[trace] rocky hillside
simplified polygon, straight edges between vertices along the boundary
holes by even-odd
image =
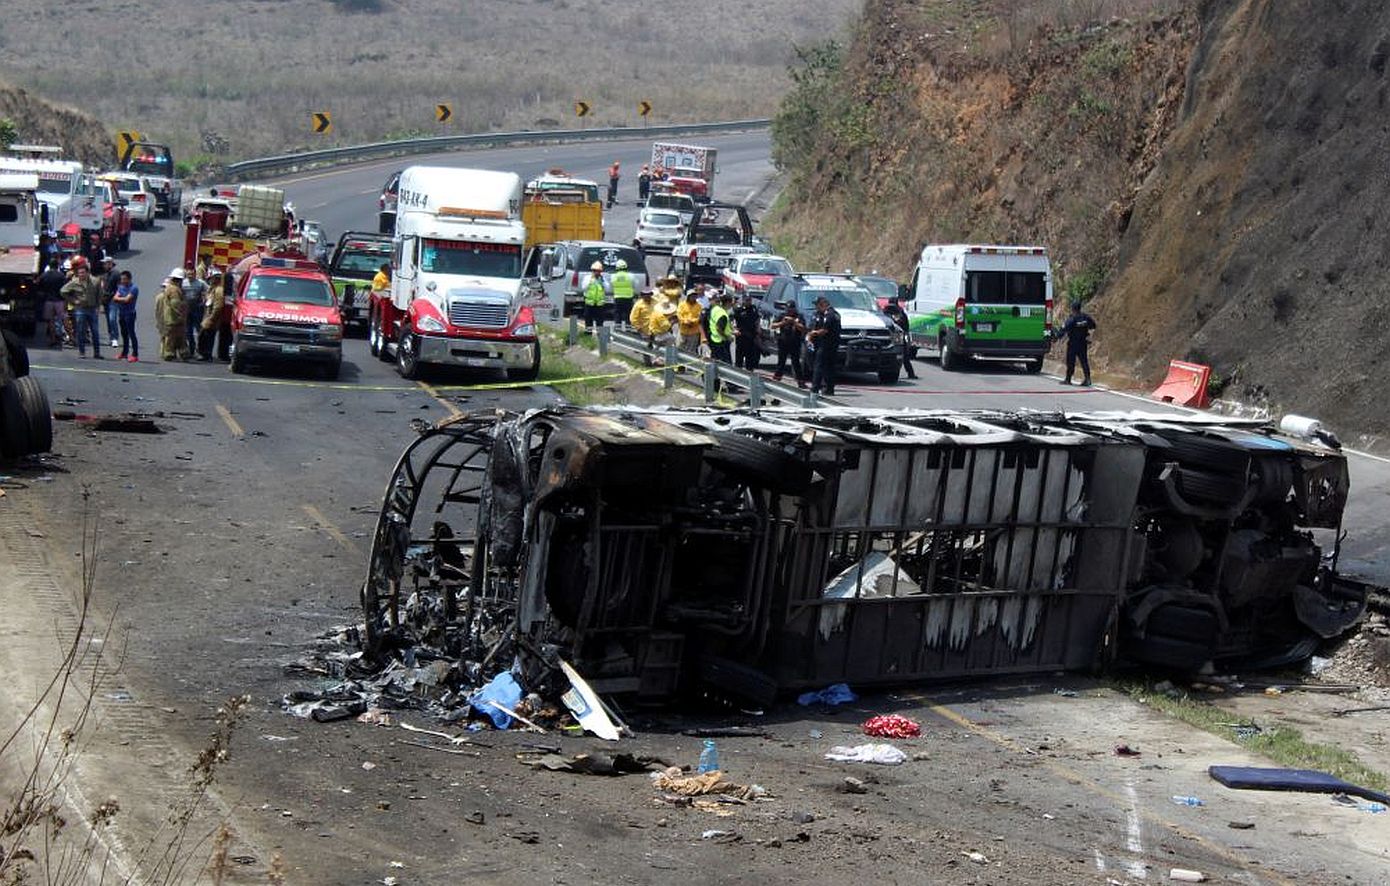
[[[96,119],[80,111],[51,103],[25,90],[0,81],[0,118],[13,122],[16,143],[62,145],[66,157],[97,165],[109,165],[115,162],[113,137]]]
[[[928,241],[1041,242],[1053,249],[1059,291],[1090,299],[1102,329],[1097,342],[1102,365],[1151,383],[1174,356],[1210,362],[1231,396],[1316,415],[1344,430],[1384,433],[1390,417],[1373,392],[1390,384],[1390,365],[1380,357],[1390,336],[1386,307],[1387,224],[1381,217],[1390,189],[1390,166],[1384,159],[1390,8],[1372,0],[1019,0],[870,0],[850,46],[805,49],[775,127],[776,157],[789,179],[775,235],[806,264],[874,266],[906,277],[916,252]]]

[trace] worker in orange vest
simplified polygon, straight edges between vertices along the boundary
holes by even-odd
[[[607,195],[607,208],[612,208],[616,200],[617,193],[620,175],[620,162],[616,159],[609,169],[609,187]]]

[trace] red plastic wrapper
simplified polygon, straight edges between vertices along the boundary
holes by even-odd
[[[862,730],[866,735],[889,738],[908,738],[921,736],[921,729],[917,722],[899,715],[879,715],[866,720],[862,725]]]

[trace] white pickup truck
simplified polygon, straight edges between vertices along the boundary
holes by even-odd
[[[684,241],[672,251],[671,273],[683,279],[687,288],[701,282],[717,286],[723,283],[724,270],[732,264],[736,257],[756,253],[757,249],[752,245],[753,231],[751,220],[743,205],[712,203],[700,208],[687,228]]]

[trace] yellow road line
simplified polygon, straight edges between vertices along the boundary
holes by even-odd
[[[215,405],[215,410],[223,420],[233,435],[237,437],[244,437],[245,433],[241,426],[224,405],[219,403]]]
[[[361,552],[357,545],[327,518],[315,505],[305,503],[301,506],[303,510],[319,527],[325,533],[347,551],[354,554],[360,554]]]
[[[417,381],[417,385],[423,390],[432,398],[442,405],[454,416],[461,415],[463,411],[456,405],[452,402],[443,398],[437,389],[423,381]]]
[[[1127,802],[1122,795],[1109,789],[1099,782],[1053,759],[1031,754],[1015,740],[975,722],[964,715],[925,696],[910,695],[905,697],[928,705],[931,711],[944,719],[1013,753],[1026,755],[1065,780],[1096,795],[1116,803]],[[1257,860],[1246,857],[1178,824],[1141,809],[1139,815],[1154,825],[1167,829],[1185,839],[1195,842],[1243,870],[1259,867],[1264,877],[1283,886],[1295,886],[1294,882],[1268,868]]]

